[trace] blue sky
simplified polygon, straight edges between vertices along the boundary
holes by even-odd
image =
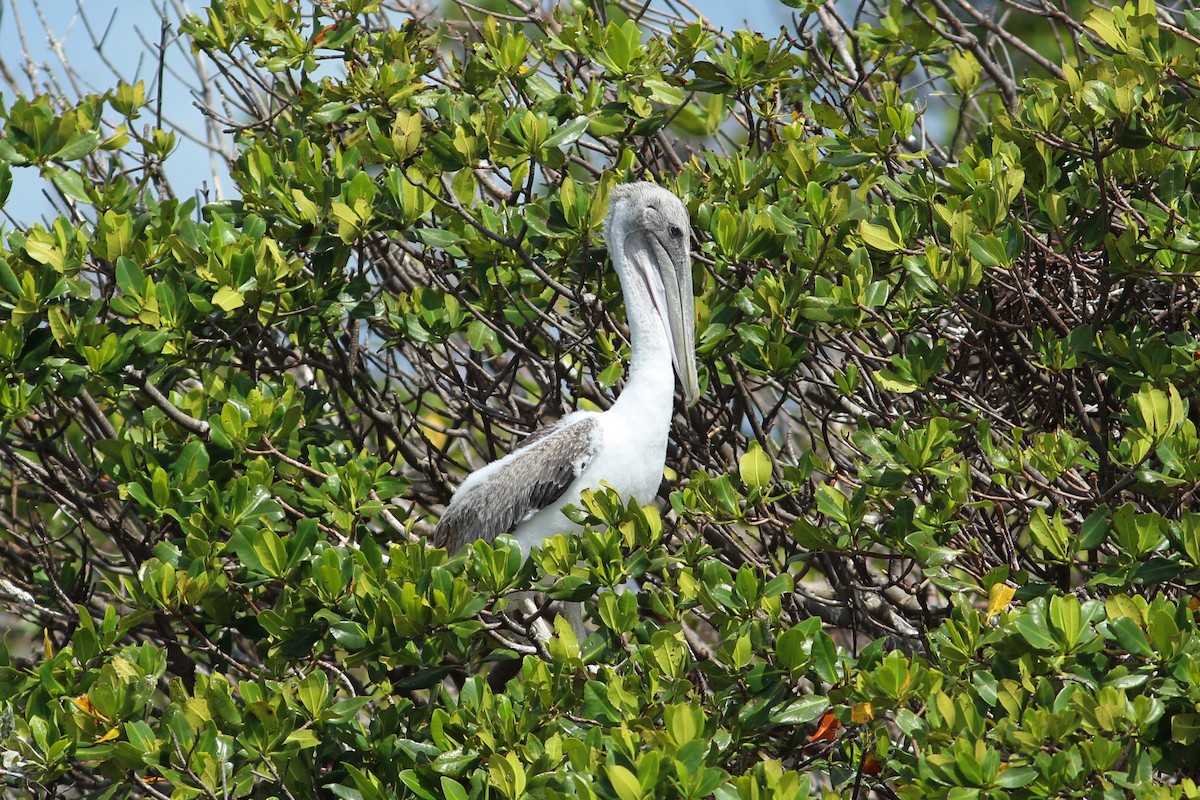
[[[119,76],[131,82],[143,79],[149,92],[155,81],[157,66],[154,50],[160,38],[159,0],[0,0],[0,56],[8,70],[20,74],[24,67],[19,55],[28,47],[45,71],[38,74],[39,90],[44,91],[49,74],[71,95],[89,91],[103,92],[115,84]],[[742,27],[747,19],[752,27],[771,34],[789,19],[791,10],[776,0],[693,0],[693,6],[717,25],[728,30]],[[32,169],[14,169],[14,187],[0,214],[0,230],[12,224],[6,214],[19,221],[31,222],[50,212],[50,205],[41,194],[43,184]],[[208,155],[202,148],[181,138],[178,148],[166,162],[167,174],[176,192],[195,192],[210,175]],[[204,122],[184,84],[168,74],[163,81],[167,128],[200,132]],[[188,68],[185,55],[177,44],[166,64]],[[73,83],[62,68],[58,53],[63,53],[76,71]],[[14,95],[7,85],[0,85],[0,95],[8,104]],[[204,7],[202,1],[188,4],[194,10]],[[28,78],[22,74],[20,84],[28,90]],[[94,39],[103,43],[99,51],[94,45]]]

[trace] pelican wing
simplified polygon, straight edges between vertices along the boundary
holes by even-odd
[[[472,541],[480,539],[490,542],[501,533],[511,533],[536,512],[555,503],[595,457],[600,448],[600,426],[596,415],[576,413],[531,434],[510,454],[472,473],[458,489],[434,530],[432,543],[453,553]]]

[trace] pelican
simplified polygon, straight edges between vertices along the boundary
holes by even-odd
[[[674,194],[647,181],[613,186],[603,234],[623,291],[631,342],[631,361],[624,389],[607,412],[576,411],[528,436],[514,451],[470,474],[457,490],[433,532],[433,543],[454,552],[474,540],[492,541],[499,533],[512,533],[525,556],[551,536],[580,529],[560,512],[564,505],[577,504],[583,491],[606,485],[644,505],[656,497],[663,475],[677,374],[689,407],[698,399],[699,389],[695,358],[695,318],[690,255],[690,224],[686,208]]]

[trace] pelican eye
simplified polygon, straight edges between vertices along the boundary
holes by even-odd
[[[681,238],[683,236],[683,232],[681,228],[677,225],[671,224],[668,228],[668,232],[671,237],[677,239]]]

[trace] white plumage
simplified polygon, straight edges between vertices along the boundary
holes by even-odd
[[[645,505],[656,495],[663,475],[677,374],[689,405],[699,396],[694,351],[694,323],[688,215],[682,203],[670,191],[642,182],[613,187],[605,229],[606,243],[623,290],[631,339],[631,364],[625,387],[611,408],[604,412],[575,412],[531,435],[511,453],[469,475],[457,491],[434,531],[434,543],[453,551],[476,539],[492,540],[501,533],[511,532],[526,555],[550,536],[578,529],[560,510],[567,504],[578,504],[582,491],[608,484],[623,496]]]

